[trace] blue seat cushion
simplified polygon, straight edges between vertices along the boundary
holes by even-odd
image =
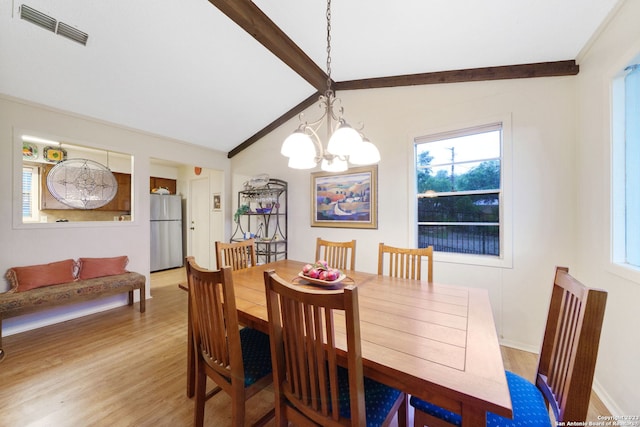
[[[506,376],[511,397],[513,413],[513,419],[509,419],[492,413],[487,413],[487,427],[518,427],[522,426],[531,427],[550,427],[551,423],[544,399],[541,393],[536,386],[524,378],[506,370]],[[455,413],[417,398],[411,396],[410,403],[416,409],[424,412],[432,416],[439,418],[457,426],[461,426],[461,416]]]
[[[245,388],[251,385],[272,372],[272,368],[270,348],[269,336],[255,329],[245,327],[240,330],[240,336],[245,379]]]
[[[364,376],[366,427],[380,426],[387,417],[396,400],[400,396],[401,392],[395,389],[365,377]],[[340,411],[340,416],[349,419],[351,418],[348,370],[339,366],[338,372]]]

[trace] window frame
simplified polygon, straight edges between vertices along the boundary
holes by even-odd
[[[500,217],[499,221],[500,233],[500,256],[456,253],[434,251],[434,261],[441,262],[507,268],[513,268],[512,197],[512,126],[511,114],[503,114],[465,122],[459,122],[438,128],[429,129],[412,135],[410,141],[409,168],[410,174],[409,178],[411,191],[409,199],[410,225],[410,239],[417,248],[418,240],[418,200],[415,143],[420,140],[426,140],[433,136],[441,136],[443,140],[449,135],[457,135],[466,130],[476,130],[480,133],[492,125],[502,123],[501,170],[501,186],[499,199],[500,207]]]
[[[39,204],[39,184],[40,174],[38,165],[27,164],[23,164],[22,169],[22,186],[21,184],[22,192],[22,221],[26,223],[40,222],[40,217],[38,208]],[[30,198],[30,217],[24,217],[24,177],[26,173],[31,174],[31,182],[29,194]],[[28,168],[30,172],[26,172]]]
[[[626,69],[633,64],[640,64],[640,54],[622,67],[619,67],[612,77],[610,90],[611,98],[610,120],[611,126],[610,161],[610,244],[609,271],[627,280],[640,284],[640,266],[635,266],[626,261],[626,240],[627,236],[625,215],[626,193],[626,146],[625,117],[626,111],[625,102],[626,94],[625,83]]]

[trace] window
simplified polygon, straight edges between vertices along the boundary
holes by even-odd
[[[640,119],[640,63],[625,68],[624,73],[614,80],[613,93],[613,161],[612,168],[613,234],[613,263],[636,270],[640,268]]]
[[[22,174],[22,216],[23,222],[33,222],[39,220],[38,215],[38,166],[31,166],[23,165]]]
[[[502,201],[501,193],[502,157],[502,122],[455,131],[415,138],[415,160],[417,192],[417,247],[433,246],[435,251],[501,257]]]

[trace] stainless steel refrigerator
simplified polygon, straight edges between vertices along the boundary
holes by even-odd
[[[151,213],[150,217],[151,231],[151,271],[157,271],[183,266],[183,243],[182,210],[181,196],[177,195],[167,195],[151,194],[150,199]]]

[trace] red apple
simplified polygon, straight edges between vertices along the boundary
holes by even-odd
[[[303,274],[306,274],[314,267],[310,264],[306,264],[303,268],[302,270]]]
[[[316,263],[316,267],[324,269],[328,269],[329,268],[328,263],[327,261],[323,260],[318,260]]]
[[[329,274],[330,273],[326,270],[321,270],[318,277],[321,280],[325,280],[325,281],[329,280],[333,280],[328,278]]]
[[[315,268],[312,268],[307,274],[308,277],[316,279],[319,275],[319,270]]]

